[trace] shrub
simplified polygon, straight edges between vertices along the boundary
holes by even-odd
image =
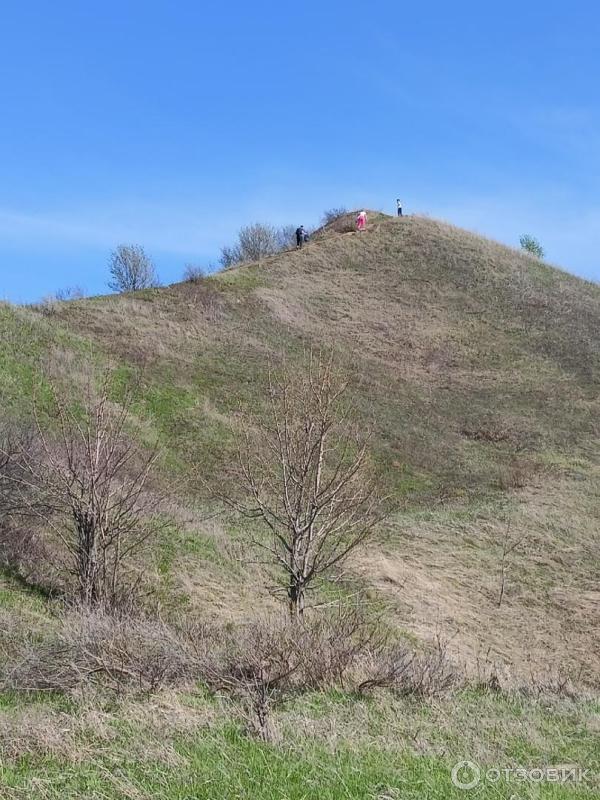
[[[59,302],[64,302],[81,299],[85,297],[85,291],[81,287],[77,286],[73,286],[58,290],[55,294],[56,300]]]
[[[79,407],[74,409],[54,390],[48,410],[53,417],[54,433],[49,435],[42,430],[36,409],[37,425],[34,442],[23,440],[5,469],[12,465],[13,473],[10,484],[14,486],[13,514],[27,519],[43,521],[48,539],[57,547],[57,564],[66,568],[76,586],[77,597],[81,603],[89,606],[121,604],[126,600],[132,603],[139,581],[128,574],[128,564],[155,530],[156,499],[148,490],[151,472],[158,456],[158,448],[144,451],[132,442],[126,432],[130,423],[131,395],[126,395],[117,411],[109,400],[111,376],[107,374],[98,395],[90,385]]]
[[[370,652],[379,652],[385,640],[379,624],[367,621],[358,609],[339,609],[332,614],[309,620],[299,627],[286,618],[265,619],[232,628],[208,630],[201,626],[198,646],[192,640],[199,676],[215,691],[223,691],[241,702],[252,731],[264,740],[272,740],[271,711],[277,703],[292,694],[347,685],[354,689],[363,662]]]
[[[192,283],[192,288],[189,295],[190,300],[194,307],[200,311],[204,319],[212,323],[216,322],[224,316],[225,302],[222,293],[215,289],[214,285],[204,280],[200,280]]]
[[[58,312],[64,303],[73,300],[81,299],[85,296],[85,292],[79,287],[70,287],[58,290],[53,294],[49,294],[45,296],[38,302],[31,305],[30,307],[40,312],[45,316],[52,316]]]
[[[159,286],[158,277],[153,263],[142,247],[138,245],[119,245],[111,255],[109,265],[111,279],[108,284],[109,288],[117,292],[129,292]]]
[[[455,666],[448,656],[446,643],[437,637],[433,649],[426,654],[415,656],[411,663],[410,668],[401,674],[396,682],[395,687],[401,694],[414,695],[421,697],[436,697],[448,691],[457,684],[459,677]]]
[[[5,426],[0,431],[0,564],[24,581],[50,591],[50,582],[48,578],[48,566],[52,559],[34,524],[35,518],[43,514],[46,509],[43,504],[35,502],[34,492],[23,462],[22,453],[26,452],[32,454],[36,446],[35,438],[31,432],[13,427]],[[52,589],[57,590],[57,584],[52,580]],[[26,507],[31,509],[31,514],[24,514]]]
[[[540,259],[544,259],[545,252],[542,246],[536,238],[528,234],[525,234],[520,237],[520,242],[521,248],[530,254]]]
[[[68,611],[51,635],[30,637],[25,641],[13,629],[0,636],[0,649],[11,653],[9,667],[3,678],[3,687],[20,691],[36,689],[69,692],[91,684],[120,694],[133,691],[153,692],[168,686],[186,688],[200,681],[215,693],[223,693],[236,702],[247,722],[250,732],[267,742],[274,738],[272,712],[279,702],[300,693],[337,687],[362,694],[381,688],[421,697],[434,697],[455,686],[457,675],[446,654],[446,647],[438,641],[433,651],[416,657],[403,644],[389,643],[389,636],[378,620],[368,621],[359,608],[341,609],[298,626],[283,618],[268,618],[244,624],[220,626],[185,620],[178,626],[141,615],[118,615],[101,610],[77,607]]]
[[[323,226],[329,225],[337,221],[342,217],[348,214],[347,208],[342,207],[338,207],[329,209],[323,212],[321,222]]]
[[[222,247],[220,261],[222,267],[227,268],[241,263],[261,261],[263,258],[295,247],[296,240],[295,236],[296,226],[288,225],[277,228],[268,224],[256,223],[245,227],[239,231],[237,241],[234,245]]]
[[[64,617],[57,631],[44,641],[25,644],[19,657],[5,679],[5,685],[16,690],[40,690],[70,691],[87,684],[95,683],[120,693],[128,689],[149,692],[187,680],[192,673],[191,663],[185,650],[170,628],[159,620],[137,617],[118,617],[99,610],[74,609]]]
[[[273,739],[271,716],[272,705],[292,690],[294,686],[294,673],[298,672],[302,663],[301,653],[290,625],[276,621],[263,621],[221,631],[213,637],[213,646],[204,652],[199,666],[200,675],[214,691],[224,691],[241,702],[252,732],[265,741]]]
[[[184,269],[183,276],[183,280],[187,282],[194,283],[198,283],[203,280],[206,276],[206,271],[203,267],[191,264],[187,264]]]
[[[296,246],[296,227],[292,225],[281,226],[277,231],[278,250],[281,251],[290,249]]]
[[[539,469],[539,465],[532,459],[524,455],[516,454],[510,460],[499,472],[498,481],[499,488],[505,491],[525,488],[532,481]]]
[[[268,224],[260,223],[256,223],[241,228],[238,234],[238,242],[232,247],[223,247],[221,253],[221,266],[228,267],[237,263],[261,261],[264,257],[274,254],[280,250],[279,238],[277,229]]]

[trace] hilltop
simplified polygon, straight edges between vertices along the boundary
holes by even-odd
[[[218,511],[203,482],[218,477],[233,452],[229,426],[240,405],[258,418],[265,413],[264,389],[268,362],[298,363],[307,348],[334,347],[339,362],[350,371],[355,412],[373,430],[372,451],[397,508],[379,541],[355,555],[341,591],[363,591],[403,638],[425,648],[441,634],[448,641],[452,657],[471,676],[495,671],[504,686],[571,681],[587,691],[597,691],[600,680],[600,562],[597,527],[600,467],[600,288],[523,253],[436,220],[420,217],[393,218],[371,211],[366,232],[348,232],[344,218],[316,232],[306,247],[226,270],[200,280],[124,295],[111,295],[58,304],[49,314],[39,309],[0,306],[0,388],[7,417],[26,416],[40,367],[76,392],[87,369],[100,373],[107,363],[124,384],[140,375],[137,402],[140,438],[160,434],[165,447],[163,481],[179,486],[167,510],[172,526],[148,570],[155,572],[166,601],[210,618],[240,620],[276,604],[254,567],[245,567],[238,557],[246,544],[240,523]],[[8,571],[2,579],[8,606],[38,624],[45,613]]]

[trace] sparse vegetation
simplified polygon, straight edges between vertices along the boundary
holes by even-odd
[[[295,234],[296,226],[291,225],[280,227],[277,232],[278,244],[278,250],[283,251],[294,248],[296,245],[296,236]]]
[[[183,276],[183,280],[187,282],[194,283],[198,283],[204,279],[207,275],[207,271],[202,267],[197,265],[191,264],[187,264],[184,269]]]
[[[221,253],[221,265],[226,268],[239,263],[250,262],[259,262],[266,257],[275,253],[280,249],[280,242],[277,229],[268,224],[260,223],[255,223],[239,229],[237,243],[230,247],[223,247]]]
[[[84,289],[79,286],[72,286],[57,290],[56,295],[55,293],[56,299],[60,302],[65,302],[73,300],[79,300],[84,298],[86,293]]]
[[[528,234],[525,234],[520,237],[520,244],[522,249],[532,255],[540,259],[544,259],[545,252],[542,246],[536,238]]]
[[[255,223],[240,229],[236,243],[231,246],[226,246],[221,249],[221,257],[220,262],[222,267],[227,268],[240,264],[254,262],[261,262],[264,258],[295,247],[295,225],[289,225],[277,228],[269,224],[261,223]]]
[[[344,207],[334,207],[323,212],[321,223],[325,226],[335,222],[348,213],[347,209]]]
[[[111,255],[109,265],[110,274],[111,278],[108,285],[111,290],[118,292],[131,292],[156,287],[159,283],[155,266],[141,245],[119,245]]]
[[[55,566],[64,568],[76,581],[75,596],[84,607],[127,607],[140,579],[125,580],[124,567],[151,534],[153,498],[148,489],[148,480],[157,456],[156,447],[144,454],[126,434],[131,400],[125,399],[120,407],[113,409],[109,401],[108,378],[97,398],[90,385],[82,408],[72,409],[55,391],[52,398],[51,417],[58,432],[45,432],[37,415],[34,435],[4,453],[6,480],[15,485],[10,514],[41,521],[45,535],[56,539]]]
[[[38,303],[31,306],[46,316],[51,316],[57,313],[63,303],[75,300],[79,300],[85,298],[85,292],[81,287],[76,286],[58,290],[53,294],[47,295]]]

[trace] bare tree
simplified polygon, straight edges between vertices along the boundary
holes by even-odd
[[[199,283],[207,276],[207,270],[198,265],[189,263],[185,265],[183,276],[183,281],[191,283]]]
[[[109,265],[111,279],[108,284],[109,288],[118,292],[127,292],[154,287],[159,284],[157,273],[153,262],[140,245],[119,245],[111,255]]]
[[[229,267],[235,264],[247,262],[260,262],[264,257],[275,254],[282,249],[285,238],[285,229],[278,230],[271,225],[263,223],[255,223],[239,229],[237,243],[230,247],[223,247],[221,251],[221,263],[223,267]]]
[[[125,591],[133,592],[133,586],[125,587],[124,574],[128,559],[140,549],[153,530],[152,517],[155,502],[147,490],[148,479],[158,454],[157,447],[143,453],[126,435],[130,415],[131,397],[126,398],[121,406],[115,407],[109,400],[108,376],[96,397],[90,386],[81,409],[70,407],[54,390],[52,402],[52,426],[56,432],[51,435],[44,430],[36,408],[35,419],[36,447],[21,447],[18,457],[19,474],[11,478],[18,491],[19,512],[41,520],[48,533],[53,533],[59,545],[57,559],[76,580],[78,600],[86,606],[109,606],[123,597]]]
[[[348,213],[347,209],[344,207],[333,207],[335,208],[328,209],[323,212],[322,218],[321,222],[323,226],[329,225]]]
[[[382,517],[383,502],[368,456],[368,439],[351,420],[347,397],[348,381],[336,371],[332,355],[326,358],[311,353],[307,360],[306,370],[296,375],[284,370],[277,376],[272,369],[269,374],[269,419],[253,430],[247,425],[240,437],[235,477],[243,490],[242,501],[226,499],[243,514],[263,522],[268,536],[254,539],[255,544],[269,554],[270,561],[282,571],[286,580],[290,615],[294,618],[303,616],[307,590],[319,579],[329,574],[368,538]]]
[[[286,225],[279,228],[277,231],[278,251],[283,251],[295,248],[296,244],[296,226],[292,225]]]
[[[239,243],[241,251],[246,261],[259,261],[266,256],[271,255],[278,251],[278,232],[272,225],[256,223],[242,228],[239,233]]]

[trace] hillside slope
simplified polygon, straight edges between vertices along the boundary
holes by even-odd
[[[377,604],[383,600],[390,620],[409,637],[430,640],[440,631],[451,640],[455,657],[476,671],[483,661],[493,662],[510,677],[566,672],[589,684],[600,680],[600,553],[596,524],[600,503],[599,387],[600,383],[600,289],[510,249],[436,221],[417,217],[396,219],[373,214],[366,233],[336,233],[335,226],[321,230],[305,248],[217,274],[208,279],[125,296],[100,297],[61,305],[51,317],[29,310],[1,307],[0,382],[5,408],[15,415],[25,408],[40,361],[58,377],[76,375],[84,362],[111,363],[124,380],[141,371],[144,424],[164,434],[171,474],[184,474],[191,466],[207,475],[218,475],[230,454],[229,419],[240,404],[259,416],[264,410],[264,379],[268,359],[298,360],[306,346],[333,346],[352,369],[354,404],[374,430],[373,449],[401,508],[388,525],[386,540],[356,557],[347,590],[359,584]],[[210,498],[181,490],[171,511],[177,532],[165,546],[156,567],[179,600],[206,613],[235,618],[256,607],[255,576],[238,558],[246,540],[240,525],[221,516],[203,522]],[[260,596],[263,605],[274,603],[265,588]]]

